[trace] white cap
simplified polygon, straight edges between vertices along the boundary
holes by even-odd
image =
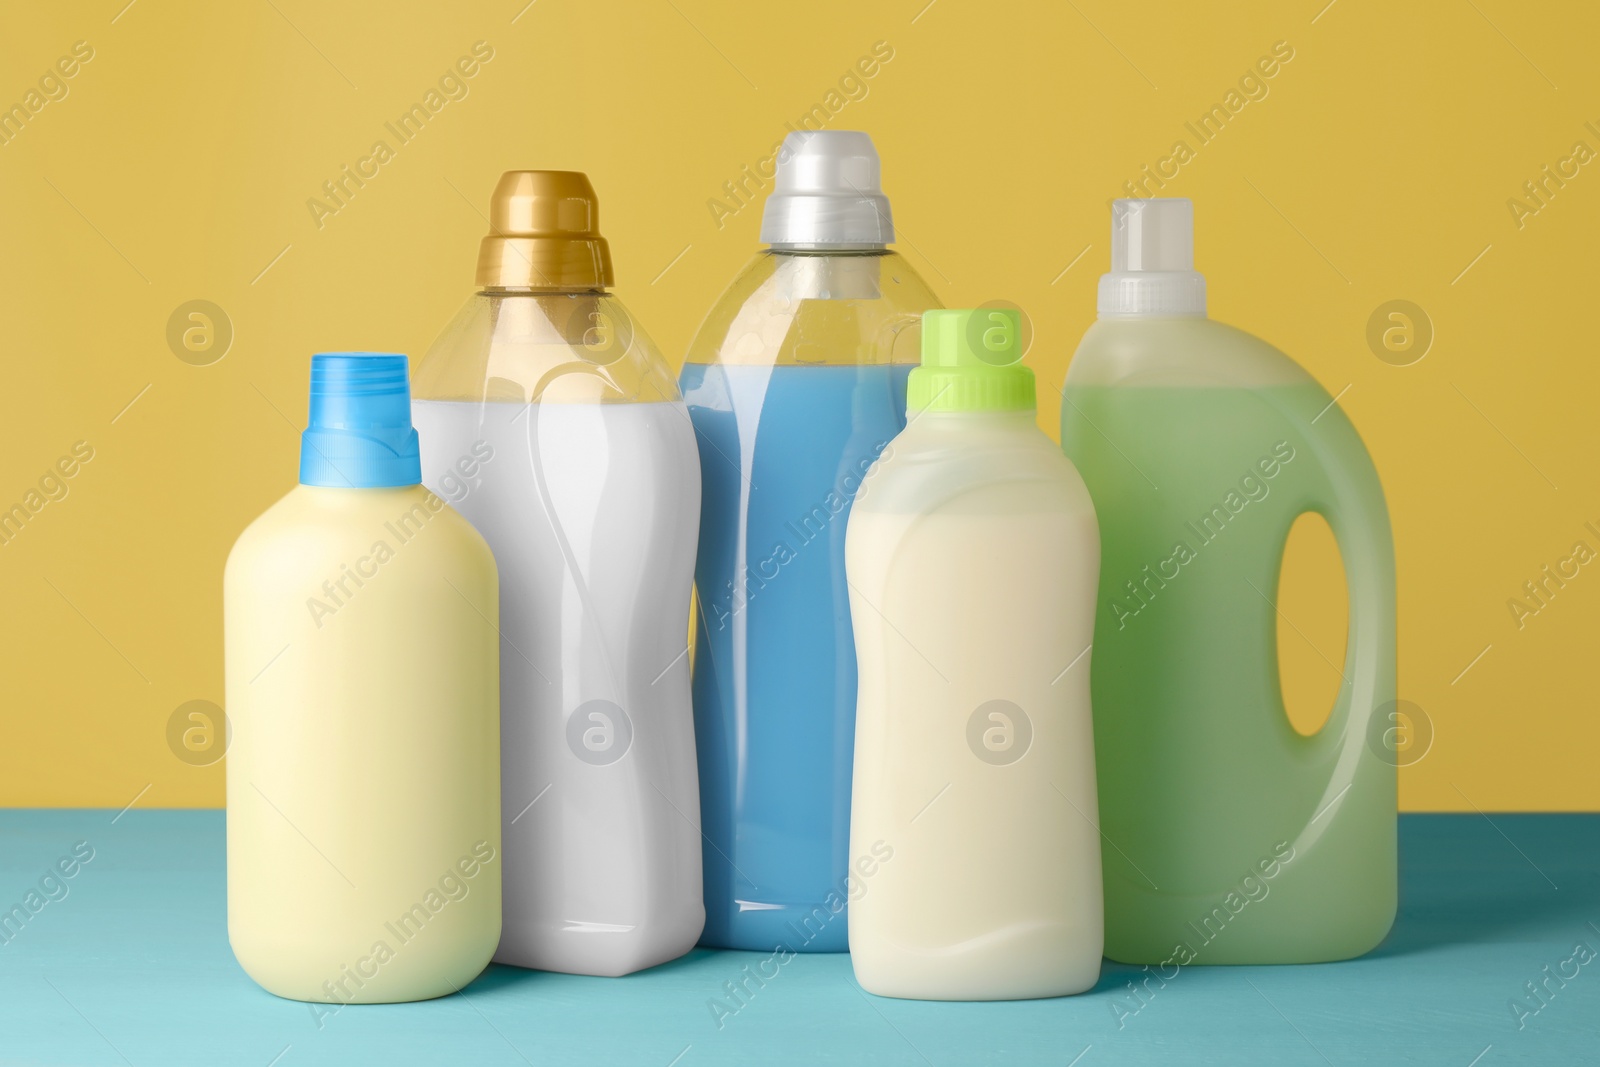
[[[879,158],[868,134],[857,131],[793,131],[786,138],[778,156],[774,190],[766,201],[760,237],[764,243],[780,248],[877,248],[894,241],[889,201],[881,191]]]
[[[1111,253],[1111,271],[1100,278],[1098,293],[1098,314],[1103,317],[1205,316],[1206,308],[1205,279],[1193,270],[1193,206],[1188,198],[1154,198],[1150,199],[1120,199],[1113,202]]]

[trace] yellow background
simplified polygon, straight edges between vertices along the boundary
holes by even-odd
[[[248,0],[222,4],[103,0],[15,8],[0,39],[0,104],[20,99],[80,39],[95,55],[0,153],[0,285],[7,357],[0,434],[0,508],[19,501],[80,440],[94,456],[0,553],[4,683],[0,805],[219,806],[223,766],[189,767],[168,749],[167,721],[183,702],[221,699],[220,580],[234,537],[294,482],[311,352],[352,347],[421,354],[469,292],[486,195],[507,167],[582,168],[598,188],[622,297],[665,349],[680,356],[700,318],[757,245],[759,203],[716,224],[708,204],[882,40],[894,54],[828,125],[869,130],[881,152],[903,251],[951,307],[1007,298],[1032,316],[1043,425],[1055,436],[1059,386],[1107,263],[1108,201],[1179,138],[1281,40],[1295,55],[1163,191],[1196,199],[1199,268],[1210,280],[1211,312],[1293,353],[1342,402],[1372,450],[1393,510],[1399,574],[1400,695],[1424,709],[1436,732],[1431,750],[1400,777],[1406,809],[1600,809],[1594,692],[1600,565],[1587,566],[1519,630],[1506,602],[1600,523],[1593,340],[1600,164],[1584,167],[1519,229],[1506,202],[1600,127],[1599,13],[1591,4],[1472,2],[982,3],[958,0],[784,4],[667,0],[394,4]],[[1331,696],[1343,595],[1323,542],[1291,556],[1283,604],[1286,689],[1302,717]],[[316,224],[306,202],[370,145],[480,39],[494,58],[335,215]],[[236,333],[226,357],[206,367],[180,362],[166,342],[168,316],[195,298],[219,304]],[[1407,367],[1382,362],[1366,343],[1368,316],[1395,298],[1419,304],[1436,332],[1426,357]]]

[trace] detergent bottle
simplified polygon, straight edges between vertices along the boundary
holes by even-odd
[[[851,825],[849,939],[853,969],[863,989],[884,996],[947,1000],[1024,999],[1078,993],[1094,985],[1100,973],[1103,921],[1089,670],[1100,552],[1094,509],[1082,479],[1037,424],[1033,371],[1021,366],[1020,315],[1014,310],[930,310],[923,316],[922,365],[909,376],[907,424],[870,471],[849,519],[846,554],[859,677]]]
[[[597,195],[586,176],[573,171],[511,171],[502,176],[490,203],[490,233],[481,241],[475,291],[416,368],[413,415],[422,438],[422,479],[473,523],[495,551],[500,569],[505,906],[498,962],[553,971],[614,977],[670,960],[692,948],[703,926],[698,798],[689,687],[688,627],[700,489],[694,432],[672,375],[659,350],[615,295],[609,245],[599,232]]]
[[[1394,920],[1397,899],[1396,762],[1374,727],[1396,696],[1395,564],[1388,512],[1374,464],[1346,413],[1310,374],[1266,342],[1206,317],[1206,280],[1194,271],[1193,214],[1188,199],[1116,200],[1113,213],[1111,271],[1099,281],[1098,319],[1086,332],[1069,367],[1062,410],[1062,443],[1094,497],[1104,547],[1092,671],[1105,887],[1107,957],[1132,964],[1305,963],[1355,957],[1378,945]],[[1337,699],[1323,727],[1302,736],[1287,717],[1279,680],[1277,646],[1279,575],[1290,527],[1306,511],[1323,515],[1335,535],[1348,577],[1349,627]]]
[[[315,1002],[318,1021],[347,1004],[422,1000],[456,992],[486,967],[500,934],[502,869],[499,776],[498,587],[494,557],[473,526],[421,483],[417,434],[411,425],[404,355],[327,352],[312,359],[309,425],[302,438],[299,484],[244,530],[228,556],[224,578],[226,710],[232,737],[227,753],[227,883],[229,943],[252,979],[277,996]]]
[[[918,356],[919,315],[938,303],[912,267],[888,247],[894,236],[888,200],[881,192],[878,157],[868,135],[850,130],[790,133],[778,156],[774,191],[765,204],[759,252],[711,310],[691,344],[680,379],[699,442],[703,492],[698,561],[694,699],[702,801],[707,945],[750,950],[845,951],[847,938],[845,886],[856,676],[844,563],[845,530],[850,504],[866,470],[904,424],[905,380]]]

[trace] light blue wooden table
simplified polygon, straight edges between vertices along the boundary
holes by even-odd
[[[1126,988],[1132,970],[1108,963],[1097,989],[1075,998],[1007,1004],[916,1003],[875,998],[858,989],[845,955],[796,957],[741,1003],[729,1000],[726,986],[763,955],[698,950],[684,959],[626,979],[593,979],[493,967],[462,995],[417,1005],[350,1007],[319,1023],[307,1006],[274,998],[253,985],[233,960],[226,941],[221,811],[0,811],[0,909],[23,903],[33,889],[37,911],[0,929],[0,1064],[291,1067],[313,1064],[631,1064],[690,1067],[708,1064],[1055,1065],[1419,1065],[1600,1064],[1600,955],[1600,918],[1600,815],[1406,816],[1401,821],[1401,911],[1394,933],[1372,956],[1348,963],[1280,968],[1188,968],[1141,1005]],[[71,877],[40,884],[81,841],[94,853]]]

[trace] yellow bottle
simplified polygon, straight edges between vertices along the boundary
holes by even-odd
[[[227,716],[231,733],[227,773],[228,934],[236,957],[252,978],[275,995],[315,1002],[319,1021],[345,1004],[423,1000],[457,991],[487,966],[499,938],[501,915],[497,572],[490,549],[466,520],[421,486],[416,433],[411,427],[406,357],[339,353],[313,357],[310,425],[303,439],[300,484],[246,529],[229,555],[224,582]]]

